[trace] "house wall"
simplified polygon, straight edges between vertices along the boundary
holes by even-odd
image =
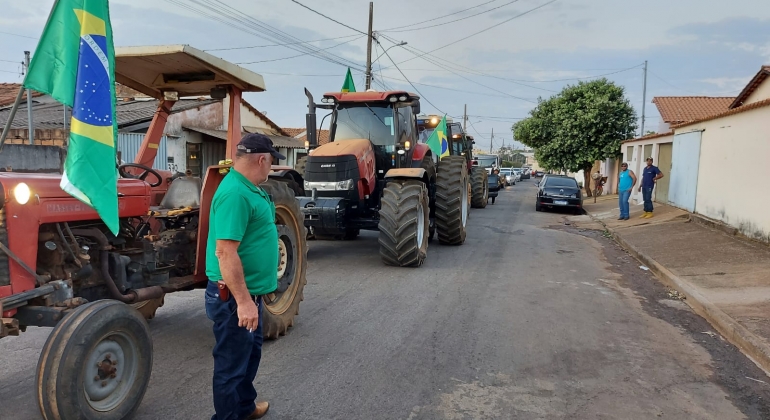
[[[275,131],[274,128],[267,124],[267,123],[241,103],[240,105],[241,109],[241,125],[244,126],[253,127]],[[222,108],[223,121],[229,121],[229,103],[230,99],[229,95],[223,100],[223,110]],[[228,127],[222,127],[218,129],[225,129]]]
[[[3,148],[0,154],[0,167],[7,171],[20,172],[51,173],[61,173],[66,155],[65,151],[62,147],[52,146],[21,144],[14,144],[6,143]]]
[[[173,158],[173,163],[168,164],[169,168],[172,172],[176,172],[176,171],[184,173],[187,168],[186,162],[187,154],[187,143],[203,143],[203,135],[197,132],[187,130],[183,130],[179,138],[169,137],[167,143],[167,151],[168,157]]]
[[[687,132],[693,130],[704,130],[702,134],[695,212],[731,225],[737,228],[748,237],[770,242],[770,218],[767,213],[770,206],[770,195],[764,193],[770,174],[770,165],[766,165],[770,153],[770,106],[757,109],[713,120],[678,128],[676,132]],[[737,176],[725,176],[726,171],[743,169],[744,175]]]
[[[181,126],[185,125],[209,129],[222,129],[225,119],[223,119],[223,107],[222,102],[218,102],[190,109],[170,115],[165,126],[165,134],[176,136],[181,136],[185,132]]]
[[[642,169],[646,165],[644,153],[645,146],[652,146],[651,156],[653,157],[655,164],[658,160],[660,144],[673,142],[674,134],[673,132],[669,135],[648,139],[643,139],[625,142],[621,145],[622,161],[628,163],[629,167],[636,175],[638,179],[637,183],[632,192],[631,199],[637,203],[643,203],[642,193],[637,190],[641,182]],[[628,147],[633,147],[632,153],[628,155]],[[663,174],[669,177],[670,174]]]
[[[760,84],[752,94],[744,101],[743,106],[751,103],[758,102],[770,98],[770,80],[766,80],[765,82]]]

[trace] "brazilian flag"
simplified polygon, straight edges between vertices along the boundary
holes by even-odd
[[[341,90],[341,92],[345,93],[350,92],[356,92],[356,90],[352,74],[350,68],[348,68],[347,74]]]
[[[113,234],[118,234],[118,208],[115,140],[117,136],[117,127],[115,113],[115,56],[107,0],[57,0],[39,42],[24,83],[25,87],[47,94],[62,103],[72,107],[71,129],[67,156],[60,186],[64,191],[94,208]]]
[[[441,122],[436,127],[426,142],[426,143],[434,154],[442,158],[450,155],[450,154],[447,136],[446,120],[446,116],[443,116]]]

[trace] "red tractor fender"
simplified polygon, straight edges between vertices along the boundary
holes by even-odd
[[[430,148],[427,144],[423,143],[418,143],[414,145],[414,150],[412,156],[412,160],[415,161],[421,162],[425,156],[430,150]]]

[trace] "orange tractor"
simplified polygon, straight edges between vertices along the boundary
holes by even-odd
[[[380,257],[385,264],[399,266],[420,266],[427,255],[428,243],[437,232],[439,243],[457,245],[465,241],[470,198],[470,187],[466,162],[461,156],[448,156],[440,160],[425,143],[419,142],[416,119],[420,111],[420,97],[405,91],[339,93],[326,93],[319,104],[315,103],[311,94],[306,90],[308,101],[307,129],[310,152],[304,165],[304,197],[299,198],[306,225],[316,237],[355,238],[361,230],[379,231]],[[330,110],[330,143],[318,146],[316,138],[316,108]]]
[[[39,408],[45,420],[102,420],[123,419],[135,411],[143,397],[153,364],[152,341],[145,318],[152,317],[166,294],[205,286],[207,281],[204,264],[210,202],[229,165],[209,166],[203,180],[190,177],[172,178],[170,172],[153,170],[152,165],[170,111],[178,97],[208,95],[221,98],[229,94],[227,158],[231,158],[241,134],[240,98],[243,91],[264,91],[263,77],[188,46],[118,48],[116,56],[116,80],[161,101],[134,163],[120,165],[118,185],[120,225],[119,235],[113,235],[90,207],[63,192],[59,186],[61,175],[10,173],[0,173],[0,299],[0,337],[18,334],[30,326],[54,327],[40,355],[36,378]],[[279,288],[265,298],[264,325],[265,337],[272,338],[285,334],[297,314],[306,281],[306,232],[295,192],[301,192],[302,177],[288,168],[277,167],[263,186],[276,205],[276,227],[280,238]]]

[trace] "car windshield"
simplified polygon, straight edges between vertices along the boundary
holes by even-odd
[[[483,167],[490,167],[497,163],[497,157],[495,156],[480,156],[475,158],[478,162],[478,166]]]
[[[545,187],[557,187],[562,188],[564,187],[577,188],[577,183],[574,178],[560,177],[547,177],[545,183]]]
[[[503,168],[499,171],[501,171],[501,173],[506,174],[511,174],[512,172],[513,171],[509,168]]]
[[[386,106],[377,106],[362,104],[357,104],[353,105],[343,105],[338,109],[337,118],[337,125],[334,141],[354,139],[369,139],[373,144],[382,146],[393,145],[396,137],[393,116],[393,108]]]

